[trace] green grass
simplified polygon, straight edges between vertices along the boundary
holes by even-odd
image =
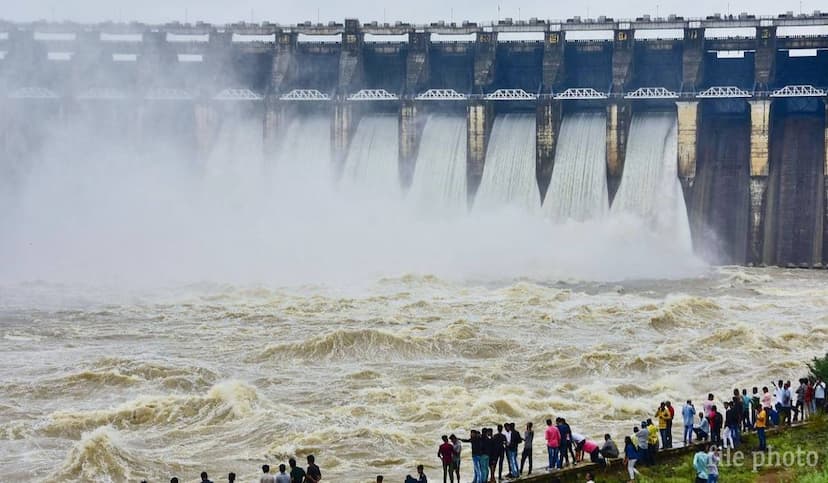
[[[785,466],[783,461],[779,466],[764,466],[754,472],[752,448],[758,447],[757,437],[753,434],[745,436],[739,449],[744,455],[744,461],[739,465],[720,464],[720,481],[728,483],[828,483],[828,417],[813,418],[807,426],[786,430],[781,433],[768,435],[768,445],[771,450],[780,454],[787,452],[795,452],[799,449],[804,452],[817,452],[817,462],[816,466],[798,465]],[[635,481],[645,483],[685,483],[694,481],[695,473],[692,468],[692,454],[668,458],[664,457],[653,467],[642,466],[638,468],[643,476]],[[614,468],[605,473],[600,471],[596,476],[596,482],[603,483],[627,481],[626,469]],[[804,453],[801,460],[805,464]]]

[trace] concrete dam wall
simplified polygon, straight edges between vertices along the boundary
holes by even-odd
[[[52,127],[82,122],[137,153],[159,141],[175,147],[175,158],[197,165],[207,159],[228,124],[245,123],[254,126],[266,159],[279,159],[299,150],[300,125],[326,130],[325,159],[339,179],[363,170],[383,169],[383,179],[398,178],[390,191],[429,193],[433,183],[455,209],[474,209],[482,183],[485,198],[520,199],[556,220],[609,214],[625,176],[634,176],[625,168],[631,141],[636,158],[657,164],[666,155],[673,170],[635,168],[643,176],[671,176],[678,181],[690,230],[694,249],[713,262],[811,267],[828,265],[828,183],[826,179],[828,48],[828,14],[809,15],[710,17],[703,19],[665,18],[502,21],[492,25],[435,23],[427,25],[361,23],[353,18],[340,23],[281,26],[276,24],[190,25],[0,23],[0,188],[12,190],[21,167],[35,161]],[[647,153],[647,141],[630,139],[631,127],[654,123],[665,132],[661,151]],[[562,191],[597,205],[587,210],[561,199]],[[446,168],[438,163],[441,138],[452,164]],[[389,139],[381,152],[371,148],[371,139]],[[519,181],[510,182],[497,173],[519,172]],[[456,172],[458,156],[465,157],[465,174]],[[396,165],[390,172],[383,164],[388,157]],[[452,177],[442,183],[435,173]]]

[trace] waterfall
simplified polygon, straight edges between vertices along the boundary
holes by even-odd
[[[467,133],[466,120],[463,116],[440,114],[433,114],[427,119],[423,132],[415,167],[414,175],[409,194],[409,200],[418,211],[439,215],[464,213],[467,208],[467,182],[466,173]]]
[[[677,171],[677,121],[675,113],[643,113],[633,115],[629,134],[623,176],[611,210],[614,216],[627,214],[639,217],[649,223],[653,231],[670,238],[682,248],[690,251],[692,247],[689,225],[685,202]]]
[[[218,129],[213,147],[207,158],[206,169],[208,177],[227,177],[234,178],[248,176],[257,177],[261,175],[263,160],[263,135],[261,122],[234,116],[223,120]]]
[[[361,197],[375,198],[373,197],[396,199],[401,196],[399,165],[399,156],[398,119],[396,115],[374,114],[364,116],[360,121],[349,148],[342,178],[342,188]]]
[[[530,212],[536,212],[540,206],[540,197],[536,177],[535,114],[505,114],[496,117],[489,140],[482,180],[478,190],[474,204],[475,210],[490,210],[512,205]]]
[[[603,217],[609,210],[608,192],[606,178],[606,115],[602,113],[588,113],[584,112],[565,116],[561,126],[555,156],[555,161],[553,173],[543,206],[544,215],[555,221],[562,222],[569,220],[584,221]]]
[[[332,175],[331,148],[331,123],[329,114],[310,114],[296,116],[291,120],[277,148],[273,169],[278,183],[287,182],[309,186],[317,186],[326,185],[330,182]]]

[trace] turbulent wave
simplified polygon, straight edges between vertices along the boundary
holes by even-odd
[[[101,426],[88,433],[83,434],[78,443],[73,446],[54,478],[61,481],[68,480],[72,481],[105,482],[112,481],[116,482],[129,481],[133,478],[131,468],[138,468],[142,467],[143,462],[141,457],[126,450],[120,433],[110,426]]]
[[[52,399],[56,393],[65,395],[72,394],[87,396],[97,392],[108,392],[136,387],[146,384],[156,384],[166,389],[187,390],[203,390],[213,385],[217,377],[212,371],[202,367],[175,367],[149,362],[142,362],[116,358],[103,358],[89,365],[85,368],[56,377],[4,385],[3,390],[15,395],[46,399]]]
[[[455,322],[442,331],[430,336],[417,336],[409,334],[398,334],[376,329],[340,329],[296,343],[287,343],[270,346],[254,357],[251,361],[258,362],[288,358],[297,358],[310,360],[331,359],[377,360],[432,357],[438,356],[455,358],[458,354],[468,357],[494,357],[493,351],[507,349],[512,346],[509,342],[479,336],[471,326],[463,322]],[[455,344],[462,341],[473,341],[473,344],[459,346]]]
[[[723,276],[722,282],[716,287],[721,289],[747,285],[764,284],[771,281],[772,277],[767,274],[758,272],[754,270],[751,271],[743,267],[730,266],[732,267],[722,267],[718,269],[718,273]]]
[[[47,435],[77,438],[81,433],[103,426],[111,426],[119,430],[136,429],[149,427],[182,426],[197,427],[212,426],[250,415],[258,403],[258,395],[253,387],[237,381],[228,381],[213,386],[205,396],[141,396],[111,409],[86,411],[58,411],[49,416],[43,429]]]
[[[702,327],[708,324],[711,319],[719,315],[721,307],[712,300],[706,298],[691,296],[674,296],[667,299],[658,313],[650,318],[650,325],[654,328],[660,330],[673,330],[677,328],[692,327]]]

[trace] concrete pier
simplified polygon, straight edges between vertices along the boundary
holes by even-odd
[[[751,129],[750,136],[750,225],[748,262],[758,265],[765,263],[764,246],[764,218],[768,186],[769,162],[769,141],[770,123],[769,125],[771,102],[767,99],[749,100]]]
[[[423,128],[423,122],[418,114],[418,109],[416,104],[410,100],[406,100],[400,105],[399,124],[400,141],[399,144],[399,164],[401,185],[405,190],[409,187],[413,179],[417,155]]]
[[[608,190],[610,202],[614,199],[623,174],[627,140],[631,115],[631,109],[629,103],[623,102],[611,102],[607,107],[607,133],[606,137],[607,175]]]
[[[824,187],[823,196],[823,227],[822,250],[822,263],[823,267],[828,267],[828,103],[826,103],[825,110],[826,117],[825,122],[825,133],[824,138],[825,146],[823,180]]]
[[[493,121],[493,113],[491,107],[485,101],[473,100],[467,106],[467,134],[468,138],[467,153],[467,184],[470,203],[473,200],[482,178],[489,135]]]
[[[543,199],[549,185],[554,167],[554,161],[562,113],[561,101],[548,98],[538,102],[536,124],[536,174],[540,192]]]
[[[690,190],[692,189],[696,174],[697,146],[698,118],[699,101],[676,101],[677,109],[678,168],[678,172],[686,200],[690,198]]]
[[[359,122],[360,114],[359,108],[352,102],[344,100],[335,100],[333,120],[331,127],[332,133],[332,158],[334,162],[336,172],[339,174],[344,166],[350,144]]]

